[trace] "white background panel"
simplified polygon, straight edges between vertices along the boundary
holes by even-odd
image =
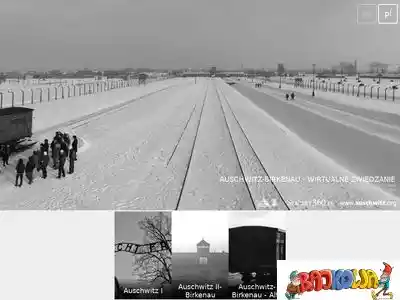
[[[114,212],[72,212],[26,211],[8,211],[0,213],[0,299],[14,300],[31,299],[57,299],[61,300],[82,299],[111,300],[114,295],[114,284],[113,280],[114,268]]]
[[[390,260],[400,260],[400,234],[397,233],[400,226],[400,212],[380,211],[330,211],[326,212],[316,211],[305,212],[289,212],[286,220],[287,226],[287,260],[350,260],[354,259],[359,260],[379,260],[383,259]]]

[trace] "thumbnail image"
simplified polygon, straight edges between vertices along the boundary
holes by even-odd
[[[306,300],[326,299],[329,300],[372,300],[397,299],[400,294],[400,277],[397,268],[400,264],[400,260],[387,260],[383,252],[382,259],[378,260],[358,260],[340,259],[331,256],[332,260],[328,257],[324,260],[294,260],[278,261],[278,272],[277,299],[282,300],[289,300],[293,299]]]
[[[168,297],[168,291],[171,290],[172,279],[171,268],[172,241],[171,230],[171,212],[115,212],[115,299],[132,299],[159,298]]]
[[[228,282],[230,297],[235,298],[252,298],[275,299],[276,295],[276,286],[277,260],[285,260],[286,256],[286,212],[253,211],[249,212],[231,212],[228,214],[229,234],[229,277]]]
[[[174,237],[174,242],[172,246],[172,259],[173,267],[172,274],[174,294],[176,298],[226,298],[229,256],[227,212],[223,211],[178,211],[172,213],[172,233]]]

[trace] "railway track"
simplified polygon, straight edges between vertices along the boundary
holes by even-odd
[[[207,89],[205,93],[205,95],[203,99],[199,118],[197,123],[195,136],[194,137],[189,157],[185,173],[180,190],[176,205],[175,210],[178,210],[182,199],[183,193],[188,176],[193,156],[194,151],[196,144],[197,139],[202,118],[203,113],[208,94],[208,86],[207,84]],[[183,131],[182,135],[182,137],[184,133]],[[185,128],[184,132],[187,129]]]
[[[271,177],[264,166],[247,136],[244,130],[232,108],[225,94],[221,90],[217,88],[218,96],[224,114],[225,120],[227,120],[226,113],[227,113],[223,107],[221,97],[223,98],[226,105],[226,109],[233,119],[233,122],[240,133],[241,136],[244,140],[244,147],[251,155],[251,161],[253,161],[253,165],[251,169],[257,169],[258,171],[257,177],[268,178],[267,182],[263,182],[259,184],[256,182],[252,184],[246,183],[256,209],[271,209],[288,210],[290,209],[288,205],[285,201],[282,195],[271,178]],[[244,178],[252,176],[250,168],[246,168],[249,170],[244,171],[245,160],[239,159],[239,156],[235,146],[234,147]],[[257,201],[254,199],[260,199],[261,201]],[[232,134],[232,128],[229,133]],[[229,127],[227,121],[227,126]],[[251,173],[247,175],[246,173]],[[232,142],[234,145],[233,139]]]
[[[215,82],[212,82],[212,88],[216,90],[216,93],[222,114],[222,117],[229,136],[229,141],[234,153],[235,159],[240,171],[239,177],[248,178],[252,176],[251,171],[245,164],[237,144],[238,135],[244,142],[243,144],[247,153],[251,153],[252,170],[257,169],[259,171],[256,176],[270,179],[268,183],[259,183],[261,182],[250,183],[245,180],[242,182],[246,187],[251,203],[252,209],[257,210],[269,209],[276,210],[289,210],[289,207],[281,194],[272,180],[246,135],[231,107],[225,94],[216,86]],[[199,133],[199,129],[203,118],[203,112],[209,92],[208,87],[202,102],[199,118],[197,122],[195,135],[194,135],[191,148],[185,168],[185,173],[183,177],[179,192],[174,209],[180,210],[184,192],[192,164],[194,151],[195,151]],[[172,153],[174,153],[187,129],[187,126],[194,114],[195,107],[192,111],[188,120]],[[228,119],[233,120],[235,129],[231,123]],[[241,150],[244,150],[242,145]],[[236,129],[235,133],[232,132]],[[169,158],[168,165],[170,160]]]

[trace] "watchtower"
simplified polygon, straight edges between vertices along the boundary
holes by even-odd
[[[197,264],[207,264],[208,262],[208,258],[210,254],[210,244],[204,240],[204,238],[198,243],[197,244]]]

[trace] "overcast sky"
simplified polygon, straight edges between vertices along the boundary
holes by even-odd
[[[204,67],[215,65],[219,68],[237,69],[242,67],[276,67],[277,62],[283,62],[289,68],[310,67],[313,62],[320,66],[330,66],[341,61],[354,61],[357,57],[360,66],[375,60],[390,63],[400,63],[398,56],[400,45],[400,25],[357,25],[357,3],[369,3],[364,0],[162,0],[0,0],[0,68],[4,70],[64,68],[147,67],[161,68]],[[400,3],[396,0],[389,3]]]
[[[210,251],[223,252],[221,251],[229,252],[229,238],[228,215],[229,212],[223,211],[174,211],[172,214],[172,252],[175,253],[180,252],[193,253],[197,252],[197,243],[203,239],[210,243]]]

